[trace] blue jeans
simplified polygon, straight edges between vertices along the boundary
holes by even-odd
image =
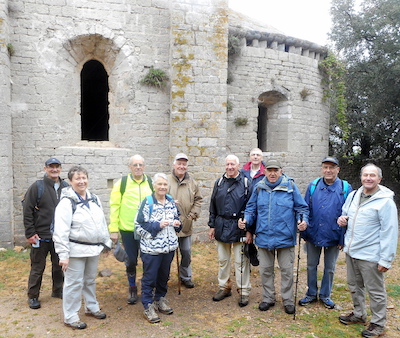
[[[141,293],[142,303],[145,309],[148,309],[148,304],[152,304],[154,300],[158,301],[161,297],[165,297],[168,287],[168,282],[170,275],[170,269],[172,261],[174,257],[175,251],[173,251],[168,253],[155,255],[148,254],[141,252],[141,256],[143,263],[143,274],[141,282],[142,286]]]
[[[136,286],[136,269],[138,258],[140,244],[140,240],[136,240],[134,237],[134,232],[130,231],[124,231],[120,230],[120,232],[124,248],[128,256],[128,262],[126,262],[126,272],[128,277],[129,285],[132,286]]]
[[[328,247],[319,247],[309,242],[306,242],[307,256],[307,276],[308,288],[307,295],[312,297],[316,297],[318,292],[317,279],[317,270],[319,263],[322,250],[323,248],[324,252],[324,269],[319,296],[321,298],[330,298],[331,292],[332,291],[334,274],[336,266],[336,262],[339,254],[339,249],[336,245]]]

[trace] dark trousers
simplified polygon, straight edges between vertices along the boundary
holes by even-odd
[[[28,282],[28,298],[39,298],[40,290],[42,282],[43,273],[45,269],[46,263],[46,259],[49,252],[51,257],[52,267],[52,292],[58,294],[62,294],[63,286],[63,282],[64,278],[61,266],[59,264],[59,258],[54,248],[54,244],[52,240],[41,240],[39,248],[31,248],[30,256],[31,262],[31,269]]]
[[[128,257],[128,262],[126,262],[126,271],[130,287],[131,286],[136,286],[136,270],[140,245],[140,240],[136,240],[134,237],[134,232],[130,231],[121,231],[120,232],[123,244]]]
[[[161,297],[165,297],[168,287],[168,282],[170,274],[170,270],[172,259],[173,261],[175,250],[166,254],[151,255],[141,252],[141,257],[143,264],[142,289],[141,288],[142,303],[146,309],[148,304],[152,304],[154,300],[158,301]]]

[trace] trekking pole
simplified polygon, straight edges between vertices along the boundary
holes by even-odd
[[[244,242],[242,242],[241,253],[241,269],[240,273],[241,275],[240,295],[240,302],[238,303],[242,304],[243,288],[243,273],[244,253]]]
[[[296,278],[295,297],[294,302],[296,308],[297,302],[298,285],[299,277],[299,270],[301,245],[301,236],[299,231],[298,233],[299,238],[298,243],[298,254],[297,267]],[[296,320],[296,309],[293,316],[293,320]],[[300,220],[302,223],[303,219],[303,214],[300,214]]]
[[[178,248],[176,250],[176,255],[177,269],[178,285],[178,295],[182,294],[181,293],[181,283],[179,271],[179,256],[178,258],[179,245]]]

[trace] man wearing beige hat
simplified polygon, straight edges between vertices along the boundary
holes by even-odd
[[[192,288],[195,286],[192,280],[191,257],[191,239],[193,223],[199,217],[201,210],[202,197],[199,188],[198,183],[187,173],[188,163],[188,156],[183,153],[178,153],[174,159],[172,173],[168,177],[170,184],[170,189],[169,193],[174,199],[180,213],[180,217],[182,224],[182,230],[178,233],[179,247],[181,254],[181,259],[179,269],[179,274],[182,284],[187,288]]]

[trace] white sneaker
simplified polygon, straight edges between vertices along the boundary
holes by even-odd
[[[158,300],[160,301],[155,301],[155,305],[159,312],[168,315],[173,313],[173,309],[169,306],[168,301],[165,297],[162,297]]]
[[[151,323],[156,323],[160,322],[160,318],[158,316],[155,311],[155,305],[153,304],[148,304],[148,308],[144,310],[144,315],[147,320]]]

